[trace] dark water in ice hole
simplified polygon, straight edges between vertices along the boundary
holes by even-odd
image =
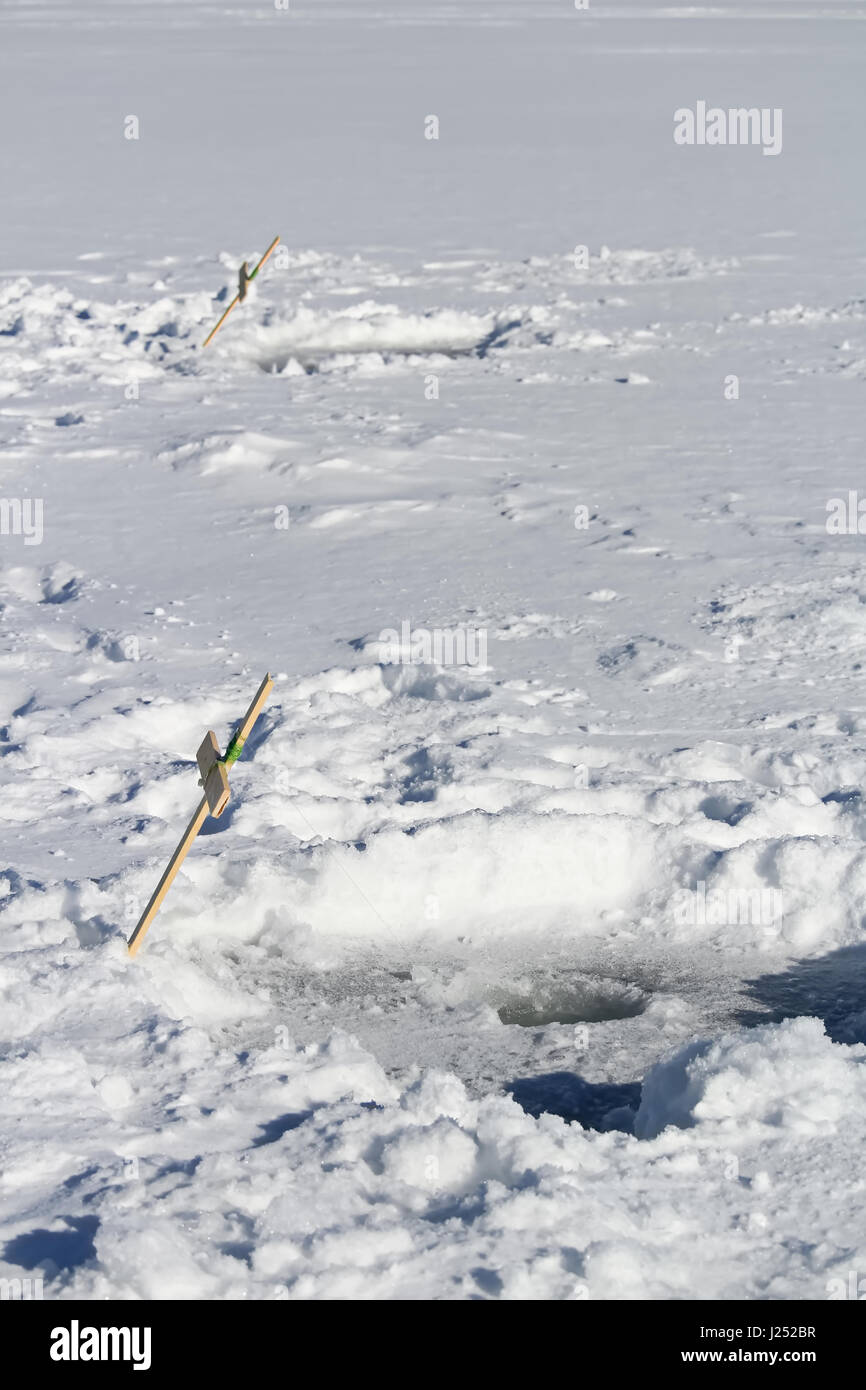
[[[518,993],[508,996],[496,1009],[503,1024],[532,1028],[555,1024],[595,1023],[635,1017],[643,1013],[650,998],[636,986],[614,980],[588,978],[571,981],[555,988],[548,981],[525,994]]]

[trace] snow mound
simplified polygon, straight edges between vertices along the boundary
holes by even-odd
[[[340,311],[322,311],[302,306],[286,322],[253,328],[245,334],[245,345],[253,337],[255,358],[262,367],[281,370],[293,359],[309,365],[323,358],[364,353],[412,355],[440,353],[450,355],[480,350],[495,332],[500,321],[496,314],[480,315],[445,309],[422,314],[402,314],[397,306],[368,301]]]
[[[669,1124],[683,1129],[698,1124],[713,1124],[723,1132],[775,1128],[800,1136],[817,1136],[862,1115],[866,1101],[866,1046],[835,1044],[827,1037],[820,1019],[803,1017],[713,1041],[699,1041],[684,1047],[671,1059],[658,1063],[646,1077],[634,1132],[645,1140],[659,1135]]]
[[[638,1134],[596,1132],[544,1112],[534,1117],[505,1095],[472,1098],[456,1076],[433,1068],[395,1087],[354,1039],[336,1032],[324,1044],[298,1048],[286,1036],[247,1057],[216,1051],[199,1028],[153,1020],[124,1041],[121,1075],[115,1049],[83,1039],[77,1048],[43,1048],[10,1061],[2,1105],[10,1136],[1,1200],[23,1213],[7,1239],[1,1268],[7,1278],[26,1272],[37,1240],[56,1252],[75,1249],[62,1263],[43,1261],[47,1295],[57,1298],[392,1298],[597,1299],[723,1297],[820,1297],[851,1255],[848,1225],[860,1201],[857,1166],[840,1162],[862,1135],[866,1048],[833,1047],[811,1019],[684,1048],[646,1078]],[[26,1113],[42,1139],[38,1166],[16,1136],[15,1119]],[[35,1219],[26,1212],[68,1178],[62,1204]],[[173,1077],[168,1123],[153,1125],[150,1112]],[[809,1197],[811,1243],[798,1239],[804,1191]],[[106,1122],[117,1128],[106,1147]]]

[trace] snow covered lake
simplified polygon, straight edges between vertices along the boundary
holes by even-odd
[[[195,0],[16,2],[0,11],[0,470],[0,1278],[43,1277],[46,1298],[838,1299],[866,1275],[860,1153],[866,1133],[866,808],[866,215],[862,152],[866,5],[849,0],[747,0],[686,6],[566,0],[291,0],[290,7]],[[209,727],[224,745],[266,670],[276,685],[232,778],[229,810],[206,823],[134,963],[124,945],[200,796],[194,752]],[[718,109],[726,142],[678,143],[674,113]],[[275,233],[282,243],[209,348],[200,344]],[[744,144],[728,111],[769,112]]]

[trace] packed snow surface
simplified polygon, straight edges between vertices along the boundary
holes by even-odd
[[[856,3],[605,4],[294,0],[290,10],[192,0],[51,7],[24,0],[0,14],[0,176],[10,197],[0,229],[0,832],[0,1279],[42,1278],[47,1298],[787,1299],[845,1297],[866,1269],[861,1153],[866,1135],[866,699],[866,516],[857,527],[866,433],[866,224],[862,172],[864,6]],[[232,778],[229,810],[206,824],[134,964],[124,945],[200,796],[194,752],[209,727],[225,743],[266,669],[276,685]],[[699,101],[784,109],[784,149],[677,147],[672,114]],[[240,260],[254,261],[278,230],[284,241],[206,353],[200,344],[233,294]]]

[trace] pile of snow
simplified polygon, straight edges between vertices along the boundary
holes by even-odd
[[[6,1236],[0,1271],[5,1278],[40,1273],[50,1298],[533,1298],[598,1299],[710,1297],[821,1298],[861,1258],[850,1244],[861,1184],[849,1156],[862,1142],[866,1048],[832,1045],[816,1020],[805,1019],[686,1047],[650,1072],[631,1133],[590,1131],[546,1113],[534,1119],[507,1096],[473,1099],[455,1076],[432,1070],[397,1089],[368,1054],[340,1033],[324,1044],[297,1047],[283,1030],[271,1046],[243,1057],[215,1050],[199,1027],[143,1019],[129,992],[132,1013],[110,1048],[81,1033],[75,1046],[48,1044],[7,1056],[2,1104],[5,1137],[0,1205]],[[39,1200],[57,1187],[69,1194],[46,1225]],[[803,1244],[800,1214],[805,1201],[810,1209],[810,1242]],[[173,1095],[167,1107],[159,1093],[170,1077]],[[39,1137],[39,1161],[33,1162],[32,1135]]]
[[[802,1138],[842,1131],[847,1123],[857,1124],[866,1107],[866,1046],[834,1047],[826,1040],[821,1022],[814,1018],[796,1018],[775,1027],[758,1028],[749,1034],[691,1043],[671,1059],[655,1066],[646,1078],[634,1131],[643,1139],[655,1138],[668,1126],[714,1125],[719,1136],[732,1133],[762,1135],[775,1127]]]

